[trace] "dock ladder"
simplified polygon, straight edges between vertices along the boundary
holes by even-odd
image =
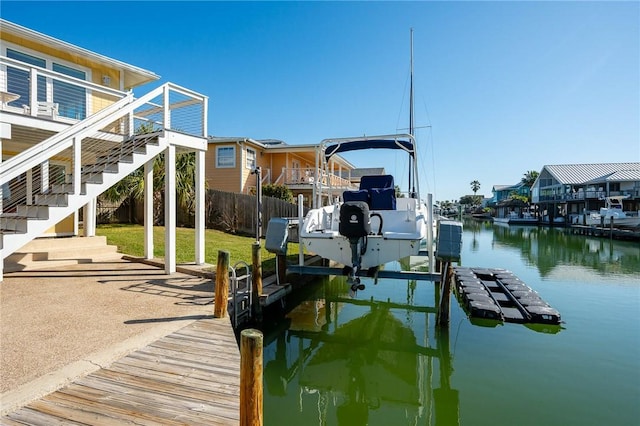
[[[246,322],[250,320],[252,316],[252,300],[253,296],[252,287],[251,270],[248,264],[244,261],[240,261],[230,268],[230,285],[231,301],[229,302],[232,313],[233,327],[239,326],[239,322]],[[238,276],[237,270],[244,268],[244,275]]]

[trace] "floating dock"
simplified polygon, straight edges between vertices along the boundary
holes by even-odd
[[[533,290],[511,272],[503,269],[472,268],[464,267],[454,267],[456,293],[459,301],[464,307],[472,318],[479,318],[518,323],[556,324],[560,324],[561,320],[560,313],[546,302]]]

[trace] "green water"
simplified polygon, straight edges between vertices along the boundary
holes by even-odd
[[[363,280],[367,287],[352,298],[343,277],[330,277],[287,302],[294,309],[265,326],[264,371],[264,425],[640,425],[640,244],[571,235],[559,229],[520,227],[498,227],[489,223],[466,222],[461,265],[504,268],[514,272],[562,314],[562,327],[529,327],[517,324],[472,324],[456,301],[452,299],[450,327],[442,332],[435,325],[435,293],[433,283],[401,280]]]

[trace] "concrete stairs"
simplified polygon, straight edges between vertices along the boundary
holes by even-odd
[[[117,252],[117,246],[108,245],[105,236],[95,236],[93,237],[74,237],[40,238],[32,240],[20,249],[7,257],[4,261],[4,273],[56,268],[83,263],[88,263],[118,259],[123,255]]]

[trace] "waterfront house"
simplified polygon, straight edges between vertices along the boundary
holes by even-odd
[[[586,212],[596,211],[605,206],[605,197],[620,196],[626,197],[623,201],[623,207],[624,211],[636,212],[640,210],[640,162],[622,163],[568,164],[558,165],[545,165],[531,188],[532,201],[551,221],[554,217],[561,216],[566,217],[569,223],[582,223],[580,220]]]
[[[134,96],[133,89],[160,78],[155,73],[96,53],[5,20],[0,20],[0,133],[2,153],[0,172],[1,203],[0,208],[1,253],[3,261],[30,241],[41,236],[67,236],[79,234],[79,212],[83,208],[83,236],[95,236],[96,197],[138,168],[145,166],[145,257],[153,257],[152,213],[153,163],[155,157],[162,154],[165,159],[165,270],[169,273],[175,272],[175,152],[194,152],[196,157],[196,205],[204,206],[204,154],[207,148],[207,97],[171,83],[166,83],[139,97]],[[196,208],[196,264],[204,263],[204,208]]]
[[[208,137],[209,148],[206,155],[206,180],[209,188],[236,193],[255,194],[257,180],[256,168],[260,167],[261,181],[263,185],[269,184],[284,185],[292,191],[295,197],[302,194],[307,207],[325,203],[326,199],[318,200],[319,195],[327,193],[326,188],[330,186],[337,195],[348,189],[353,189],[357,186],[350,182],[348,177],[354,166],[340,156],[332,156],[327,165],[323,161],[322,148],[320,144],[290,145],[280,140],[256,140],[246,137]]]

